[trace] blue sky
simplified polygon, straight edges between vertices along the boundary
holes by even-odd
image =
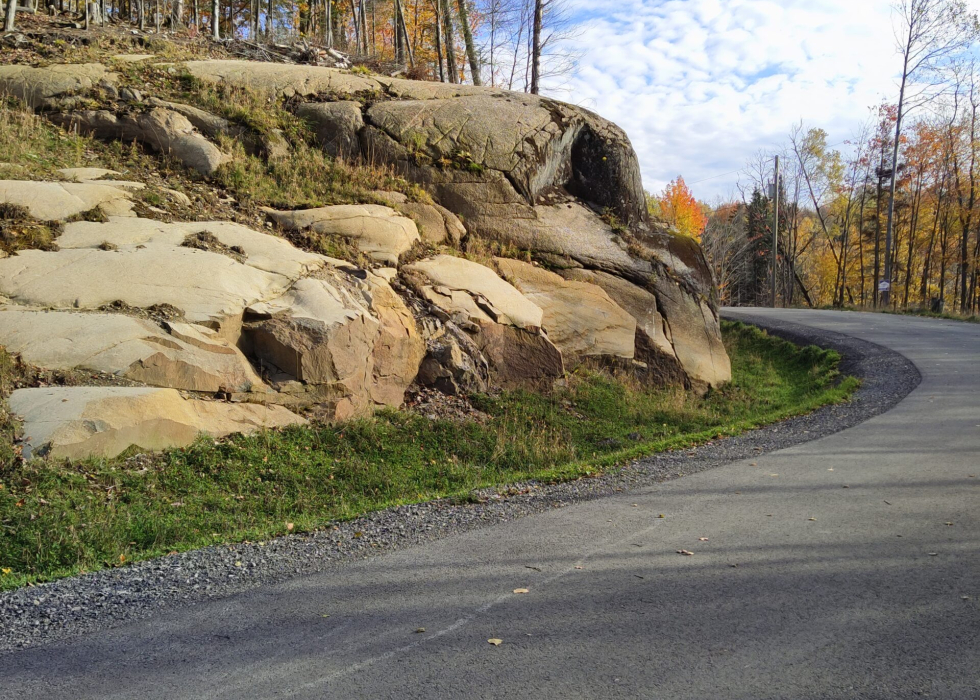
[[[896,72],[900,69],[888,0],[568,0],[578,28],[577,48],[584,53],[574,74],[561,85],[545,85],[546,93],[590,108],[621,125],[627,132],[639,156],[646,190],[657,191],[677,175],[683,175],[698,197],[710,202],[733,193],[737,174],[712,177],[738,169],[760,151],[782,146],[791,127],[801,121],[827,130],[830,144],[848,140],[868,117],[870,107],[897,93]]]

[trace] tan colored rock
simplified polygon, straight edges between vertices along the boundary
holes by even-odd
[[[121,248],[153,244],[179,247],[188,235],[209,232],[224,246],[240,248],[246,257],[244,265],[296,279],[322,268],[328,259],[324,256],[300,250],[284,239],[231,222],[177,222],[169,223],[148,219],[121,219],[110,217],[108,222],[74,222],[67,225],[58,240],[61,249],[99,248],[104,241]]]
[[[263,391],[265,386],[240,351],[202,328],[184,324],[174,324],[169,335],[151,322],[119,314],[110,314],[37,311],[8,306],[0,308],[0,346],[20,355],[28,363],[46,369],[82,369],[112,374],[155,386],[203,392],[227,391],[232,392]]]
[[[447,395],[466,395],[486,392],[490,386],[490,370],[488,362],[474,341],[453,324],[445,324],[427,340],[426,355],[419,369],[417,380],[420,385],[435,388]]]
[[[555,379],[564,375],[564,364],[561,352],[542,332],[496,323],[480,323],[473,339],[489,363],[493,382],[500,387],[507,389],[540,385],[547,386]]]
[[[109,183],[102,184],[90,183],[39,182],[23,180],[0,180],[0,202],[21,206],[27,209],[31,216],[44,221],[63,220],[89,211],[100,206],[106,214],[121,216],[132,216],[132,203],[128,192]]]
[[[585,282],[567,281],[557,274],[518,260],[497,257],[495,261],[505,278],[543,311],[543,326],[550,340],[561,350],[567,365],[591,356],[609,356],[632,359],[635,353],[636,320],[613,301],[601,287]]]
[[[303,230],[308,228],[322,235],[333,235],[349,239],[363,252],[373,259],[387,264],[397,264],[399,256],[409,250],[420,238],[417,227],[411,219],[401,215],[389,207],[367,204],[355,205],[340,205],[293,211],[279,211],[266,208],[265,212],[273,221],[290,230]]]
[[[419,231],[423,240],[436,244],[449,243],[456,245],[466,236],[466,230],[456,215],[444,207],[436,204],[427,204],[409,201],[406,195],[398,192],[384,191],[374,191],[373,194],[381,199],[391,207],[413,219],[419,227]]]
[[[104,140],[141,141],[157,152],[173,155],[186,166],[206,176],[213,174],[222,164],[230,160],[230,156],[221,152],[217,147],[195,129],[194,125],[183,114],[161,107],[155,107],[146,112],[118,115],[106,110],[83,110],[52,115],[51,119],[57,123]]]
[[[673,358],[674,354],[673,348],[666,334],[665,325],[662,315],[658,311],[657,300],[654,294],[614,275],[600,271],[580,268],[569,268],[558,272],[565,279],[594,284],[602,288],[618,305],[629,313],[636,319],[638,331],[642,333],[648,338],[648,342],[659,352]],[[647,358],[636,356],[641,360],[647,362]]]
[[[358,102],[348,101],[305,103],[298,106],[296,114],[309,122],[320,148],[335,158],[354,159],[360,155],[359,131],[363,126],[362,105]]]
[[[303,97],[324,93],[339,97],[369,96],[383,92],[383,85],[373,78],[331,68],[297,65],[228,60],[186,61],[185,66],[189,73],[204,82],[236,86],[272,96],[279,95],[289,98],[297,95]]]
[[[9,399],[10,410],[24,420],[25,456],[47,454],[55,458],[84,459],[90,457],[112,458],[134,445],[145,450],[157,450],[190,445],[201,434],[219,437],[234,433],[306,423],[304,419],[279,406],[263,406],[251,404],[233,404],[183,399],[176,390],[154,388],[53,387],[15,390]]]
[[[493,270],[472,261],[445,255],[441,255],[404,266],[403,270],[410,276],[417,276],[424,282],[419,290],[425,298],[444,311],[459,325],[470,333],[472,340],[488,362],[493,381],[500,386],[507,388],[545,383],[563,374],[564,366],[561,352],[541,330],[543,311],[513,286],[498,276]],[[446,374],[437,372],[431,366],[426,369],[433,382]],[[444,358],[433,355],[433,359],[441,364]]]
[[[485,321],[524,328],[539,329],[542,325],[543,311],[488,267],[465,259],[447,255],[436,256],[404,266],[406,271],[420,275],[431,283],[423,288],[423,294],[432,302],[449,313],[461,312],[474,322]]]
[[[705,300],[696,298],[690,291],[682,289],[678,283],[667,279],[657,279],[654,283],[654,289],[667,329],[667,333],[678,360],[694,385],[719,386],[731,380],[731,363],[722,341],[719,322],[716,313]]]
[[[90,167],[78,167],[74,168],[63,168],[56,171],[70,181],[81,182],[95,180],[99,180],[109,175],[121,175],[118,171],[104,168]],[[108,184],[115,184],[111,182]]]
[[[340,420],[369,413],[378,405],[398,406],[403,402],[405,390],[415,377],[424,352],[424,344],[418,334],[414,319],[402,301],[382,278],[369,273],[361,280],[340,270],[325,270],[319,279],[300,279],[282,298],[249,307],[250,322],[245,325],[245,337],[253,354],[265,365],[305,385],[310,385],[318,401],[333,405],[329,418]]]
[[[241,264],[226,255],[187,248],[162,245],[145,245],[106,251],[95,249],[63,249],[56,252],[29,250],[0,261],[0,293],[20,304],[59,309],[97,309],[118,300],[140,309],[159,304],[170,304],[183,311],[188,321],[224,329],[223,338],[235,339],[244,308],[257,302],[277,297],[286,291],[291,281],[288,277]]]
[[[114,60],[126,63],[138,63],[157,57],[153,54],[118,54],[111,57]]]
[[[0,65],[0,93],[21,99],[33,108],[52,107],[57,105],[58,101],[70,96],[84,94],[102,81],[113,83],[117,80],[117,75],[108,71],[104,65],[96,63],[87,64],[54,65],[38,68],[21,65]]]

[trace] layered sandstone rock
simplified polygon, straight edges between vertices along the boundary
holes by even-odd
[[[306,421],[283,407],[225,403],[185,399],[174,389],[94,387],[16,389],[8,400],[12,411],[24,420],[25,456],[45,454],[58,458],[112,457],[133,446],[148,450],[187,446],[201,435],[219,437],[234,433],[302,424]]]

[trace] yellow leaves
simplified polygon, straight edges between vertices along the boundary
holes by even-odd
[[[499,646],[502,644],[502,640],[498,638],[491,638],[487,640],[488,643],[494,646]]]
[[[290,522],[286,522],[286,530],[289,532],[293,531],[294,527],[294,523]]]
[[[529,589],[525,588],[517,588],[513,590],[514,595],[515,594],[525,594],[529,593]]]
[[[3,576],[9,575],[13,572],[11,568],[0,568],[0,574],[5,575]]]
[[[124,554],[120,554],[119,556],[119,560],[120,564],[124,563],[126,560],[126,558]]]
[[[699,241],[707,223],[707,215],[704,206],[697,201],[685,183],[682,177],[678,176],[676,180],[670,182],[661,195],[651,198],[655,201],[651,207],[651,212],[675,228],[683,235]]]

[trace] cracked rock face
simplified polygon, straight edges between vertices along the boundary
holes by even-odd
[[[195,61],[183,66],[200,81],[246,88],[281,103],[308,122],[320,148],[334,157],[385,165],[426,189],[435,203],[412,201],[400,192],[372,192],[379,204],[354,204],[265,213],[282,228],[345,240],[371,261],[372,271],[297,248],[282,238],[232,222],[163,222],[134,216],[133,194],[143,183],[101,180],[116,173],[100,168],[68,168],[59,173],[71,182],[0,181],[0,202],[17,205],[39,220],[60,222],[100,208],[103,220],[67,223],[53,251],[26,250],[0,260],[0,344],[40,368],[95,373],[99,380],[128,386],[70,387],[53,394],[17,392],[17,405],[32,434],[28,447],[66,456],[111,455],[135,443],[147,449],[186,444],[199,432],[215,435],[303,421],[293,410],[336,421],[369,413],[379,406],[399,407],[412,381],[453,394],[549,384],[582,361],[605,358],[653,382],[705,388],[728,382],[732,370],[721,339],[710,271],[697,244],[649,222],[636,156],[623,130],[589,111],[550,99],[495,89],[367,76],[318,67],[237,61]],[[99,64],[38,68],[0,65],[0,90],[22,98],[52,121],[108,140],[139,141],[207,177],[229,159],[216,144],[220,137],[237,139],[250,154],[281,162],[293,156],[283,133],[256,133],[246,124],[146,94]],[[478,263],[456,255],[463,240],[482,244],[507,256]],[[102,96],[95,110],[87,93]]]
[[[315,123],[320,141],[342,143],[374,159],[389,163],[405,176],[425,186],[439,203],[464,220],[469,234],[501,242],[538,255],[566,270],[580,270],[578,280],[600,286],[637,320],[634,355],[651,366],[663,381],[681,380],[697,386],[716,386],[730,379],[730,366],[721,342],[711,273],[697,244],[649,223],[637,160],[627,137],[617,126],[584,109],[545,98],[495,89],[352,75],[325,68],[201,60],[187,66],[201,80],[247,87],[297,101],[297,112]]]

